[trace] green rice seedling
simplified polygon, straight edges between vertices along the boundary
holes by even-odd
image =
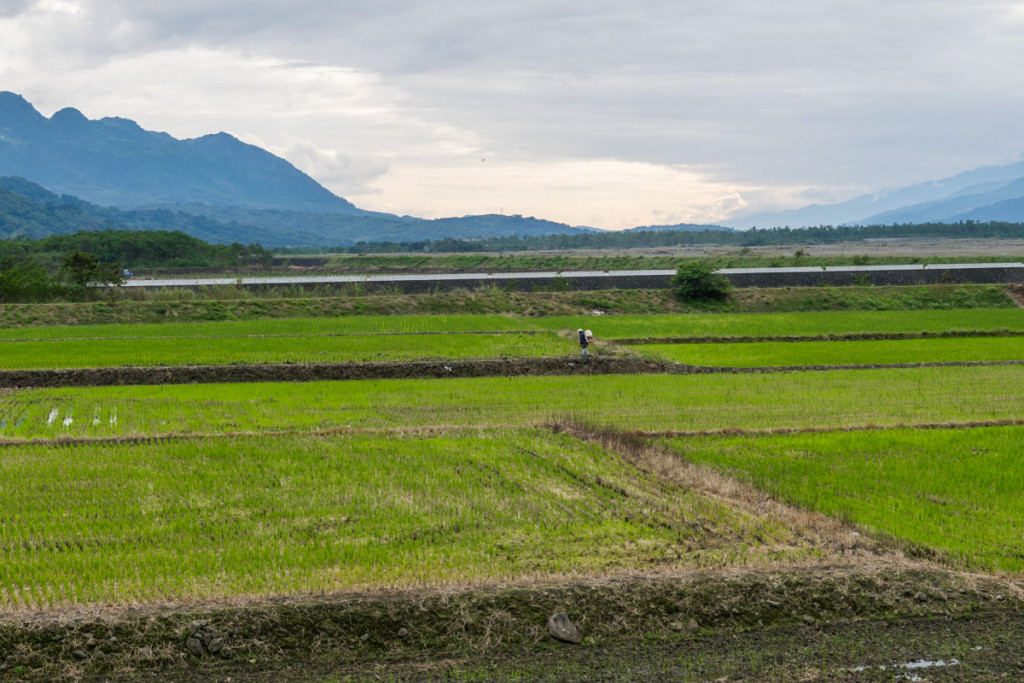
[[[3,414],[14,416],[0,434],[10,439],[105,437],[144,435],[342,429],[398,429],[439,426],[540,425],[567,418],[624,429],[693,431],[731,429],[761,429],[889,425],[1018,419],[1024,414],[1024,398],[1019,390],[1024,377],[1023,366],[981,366],[790,373],[586,376],[320,382],[279,384],[268,383],[78,388],[17,391],[0,398]],[[76,420],[65,427],[63,420],[70,412]],[[99,410],[100,422],[96,423],[90,418]],[[48,422],[51,411],[59,413]]]
[[[1017,337],[977,337],[971,338],[806,342],[773,342],[645,345],[637,348],[640,354],[651,358],[703,366],[758,367],[817,365],[855,365],[1024,360],[1024,339]]]
[[[408,361],[414,360],[513,357],[547,357],[567,354],[567,344],[551,334],[498,333],[494,334],[308,336],[296,337],[197,337],[184,344],[181,338],[110,339],[98,340],[24,341],[3,343],[4,354],[0,358],[0,369],[33,369],[168,365],[220,365],[236,363],[337,362]]]
[[[580,317],[553,317],[536,320],[537,325],[554,330],[591,328],[599,338],[610,339],[627,338],[750,337],[780,337],[870,333],[909,333],[963,331],[1024,330],[1024,309],[971,309],[943,311],[926,310],[912,311],[854,311],[748,314],[667,315]]]
[[[717,550],[720,533],[735,542],[735,529],[743,529],[742,545],[725,562],[741,563],[769,550],[793,559],[808,555],[806,543],[777,522],[755,518],[648,475],[612,454],[562,435],[522,430],[465,434],[454,432],[432,437],[360,436],[177,440],[150,443],[10,447],[0,462],[0,564],[3,568],[0,611],[37,610],[94,603],[123,604],[143,599],[184,600],[238,596],[265,596],[345,590],[463,585],[544,576],[641,570],[673,564],[683,567],[702,566]]]
[[[182,323],[169,322],[156,324],[56,326],[0,329],[0,340],[80,339],[91,340],[101,339],[180,338],[299,336],[408,334],[462,332],[528,331],[538,329],[532,322],[507,316],[491,315],[404,315],[400,316],[354,316],[323,318],[271,318],[255,320],[228,320]]]
[[[679,438],[666,442],[688,460],[717,467],[732,473],[788,503],[852,521],[856,524],[936,551],[955,565],[989,570],[1024,571],[1024,495],[1024,427],[995,427],[959,430],[918,430],[902,429],[849,433],[838,432],[776,436]]]

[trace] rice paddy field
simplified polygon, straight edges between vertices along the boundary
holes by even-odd
[[[6,371],[201,365],[550,359],[564,364],[563,374],[365,380],[0,388],[0,675],[22,680],[169,675],[195,681],[217,676],[271,680],[398,680],[589,679],[603,671],[615,680],[720,678],[869,680],[857,666],[893,665],[905,652],[897,648],[887,660],[860,622],[907,623],[922,655],[957,657],[956,680],[1012,680],[1020,647],[995,656],[991,643],[929,620],[992,619],[1012,631],[1024,625],[1024,336],[1024,309],[969,309],[944,311],[529,317],[502,315],[404,315],[0,329],[0,369]],[[574,330],[595,331],[594,358],[647,358],[663,371],[627,375],[584,372]],[[542,623],[552,611],[568,611],[585,633],[574,655],[558,654]],[[825,624],[844,645],[783,657],[787,642],[810,644]],[[103,613],[88,633],[116,635],[99,658],[75,624]],[[216,624],[229,649],[211,648],[198,623]],[[745,633],[741,660],[718,646]]]
[[[856,334],[939,333],[958,331],[1024,331],[1024,317],[1019,309],[983,309],[894,311],[817,311],[790,313],[696,315],[624,315],[601,317],[588,325],[600,339],[618,339],[673,338],[678,339],[698,338],[823,336]],[[559,316],[537,320],[536,325],[553,330],[576,327],[579,318]]]
[[[858,365],[1013,361],[1024,361],[1024,337],[972,338],[853,341],[819,342],[758,342],[744,343],[643,345],[643,354],[648,357],[694,365],[734,367],[770,367],[816,365]]]

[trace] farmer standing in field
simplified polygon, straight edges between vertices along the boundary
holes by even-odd
[[[585,331],[581,327],[578,330],[579,345],[581,349],[581,358],[590,358],[588,348],[589,340],[588,336]]]

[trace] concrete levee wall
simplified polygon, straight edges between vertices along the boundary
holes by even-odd
[[[811,272],[789,272],[723,273],[734,287],[759,287],[763,288],[816,286],[889,285],[898,286],[965,283],[980,284],[1015,283],[1024,282],[1024,267],[1001,267],[997,268],[980,268],[854,271],[822,270]],[[492,287],[515,291],[590,291],[610,289],[668,289],[671,285],[672,275],[613,275],[576,277],[567,273],[559,277],[529,277],[496,279],[488,276],[450,281],[440,280],[405,280],[398,282],[367,281],[359,284],[366,292],[399,290],[406,293],[423,293]]]
[[[957,283],[990,284],[1024,282],[1024,267],[983,267],[957,268],[937,266],[919,269],[874,269],[868,270],[834,269],[817,272],[790,272],[724,273],[735,287],[790,287],[826,285],[844,286],[859,285],[887,285],[900,286]]]

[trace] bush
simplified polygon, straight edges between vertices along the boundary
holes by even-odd
[[[64,290],[54,279],[49,276],[43,266],[31,258],[17,259],[3,256],[0,260],[0,302],[35,301],[46,301],[61,296]]]
[[[679,298],[685,301],[704,301],[725,299],[731,291],[731,284],[725,276],[717,273],[713,262],[705,260],[696,260],[683,263],[672,280],[672,285]]]

